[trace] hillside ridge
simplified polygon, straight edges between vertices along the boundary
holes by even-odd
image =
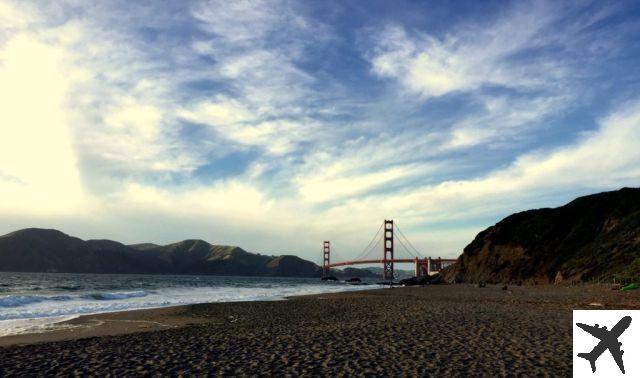
[[[615,277],[626,277],[640,274],[640,188],[623,188],[616,191],[606,192],[579,197],[560,207],[529,210],[513,214],[479,233],[471,243],[467,245],[455,264],[441,272],[448,281],[480,282],[544,283],[585,281],[596,278],[611,279]]]
[[[29,272],[102,273],[175,274],[196,274],[313,277],[320,276],[320,268],[315,264],[295,256],[269,256],[248,252],[237,246],[215,245],[199,239],[189,239],[165,245],[146,243],[126,245],[116,241],[104,239],[83,240],[55,229],[27,228],[0,236],[0,271]]]

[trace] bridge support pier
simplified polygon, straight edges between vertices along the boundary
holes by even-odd
[[[426,276],[430,274],[429,264],[427,259],[421,259],[417,257],[414,257],[415,272],[415,276],[418,277]]]
[[[393,220],[384,220],[384,224],[383,263],[383,280],[394,280],[394,234]]]
[[[322,274],[322,278],[327,278],[330,274],[330,241],[324,241],[323,244],[323,259]]]

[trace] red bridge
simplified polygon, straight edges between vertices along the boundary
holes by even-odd
[[[361,264],[382,264],[383,270],[382,277],[386,280],[394,280],[394,264],[399,263],[409,263],[414,264],[415,272],[416,276],[432,275],[456,261],[455,259],[432,259],[431,257],[423,258],[402,232],[395,224],[398,231],[398,238],[395,237],[393,220],[384,220],[378,231],[371,241],[360,254],[356,258],[335,263],[331,263],[331,254],[336,254],[331,249],[330,241],[324,241],[322,253],[323,257],[323,277],[329,276],[331,268]],[[410,255],[403,258],[395,258],[395,241]],[[377,247],[381,241],[382,247],[382,258],[373,258],[372,254],[377,250],[380,251]],[[379,231],[383,231],[382,235]]]

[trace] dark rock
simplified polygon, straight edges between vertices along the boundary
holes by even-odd
[[[441,275],[437,274],[432,276],[427,276],[413,277],[401,280],[400,283],[401,285],[406,286],[428,285],[444,283]]]
[[[361,279],[357,277],[352,277],[354,278],[350,278],[346,280],[345,281],[345,282],[352,283],[360,283],[361,281]]]

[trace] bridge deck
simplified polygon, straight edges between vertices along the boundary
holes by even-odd
[[[359,260],[347,261],[329,264],[329,268],[343,266],[363,264],[381,264],[385,261],[382,259],[373,259],[369,260]],[[415,263],[415,259],[392,259],[393,263]],[[431,259],[432,262],[452,263],[456,262],[456,259]],[[425,261],[423,259],[419,261]]]

